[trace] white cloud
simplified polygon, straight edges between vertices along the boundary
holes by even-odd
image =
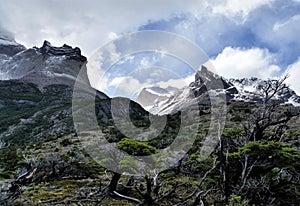
[[[300,26],[299,28],[300,22],[300,15],[295,15],[283,21],[278,21],[274,24],[273,29],[274,33],[272,33],[272,39],[275,41],[283,43],[283,42],[287,44],[287,45],[291,42],[298,43],[299,45],[299,40]]]
[[[178,79],[171,79],[167,81],[161,81],[156,83],[155,85],[165,89],[169,87],[174,87],[180,89],[187,86],[192,82],[195,80],[195,74],[188,76],[184,78]]]
[[[121,96],[131,98],[135,97],[143,88],[154,86],[158,86],[162,88],[174,87],[179,89],[189,85],[192,81],[194,81],[195,76],[194,74],[184,78],[174,79],[170,79],[166,81],[160,81],[156,82],[151,79],[147,79],[146,81],[142,82],[136,78],[132,76],[128,76],[116,77],[110,81],[110,82],[105,89],[113,88],[113,90],[111,94],[111,96]]]
[[[108,35],[109,40],[114,40],[118,38],[118,35],[116,33],[112,32],[111,31]]]
[[[131,76],[127,76],[123,77],[118,77],[114,78],[108,86],[110,87],[114,87],[115,89],[114,94],[111,96],[120,96],[127,97],[131,98],[137,94],[141,89],[145,87],[150,86],[149,83],[142,83],[138,80]]]
[[[143,57],[140,63],[141,67],[148,67],[152,65],[153,63],[149,61],[149,59],[145,57]]]
[[[85,1],[75,0],[71,2],[67,1],[47,0],[49,1],[31,0],[24,1],[18,0],[11,0],[0,4],[0,24],[15,34],[15,38],[21,43],[28,47],[41,45],[43,40],[47,39],[54,45],[59,46],[65,43],[82,48],[84,54],[88,56],[99,47],[108,41],[114,39],[119,35],[125,32],[135,31],[140,26],[152,21],[167,19],[174,13],[191,13],[196,15],[209,16],[216,14],[224,14],[228,16],[234,16],[241,13],[245,16],[254,9],[266,4],[271,0],[253,0],[249,1],[227,0],[225,4],[221,1],[210,3],[213,1],[203,0],[188,0],[182,1],[166,0],[162,1],[158,0],[147,1],[133,0],[126,0],[122,1],[116,0],[103,0],[99,1],[95,0]]]
[[[300,17],[300,15],[297,15],[293,16],[286,21],[280,22],[275,23],[273,27],[274,32],[275,31],[279,31],[278,30],[283,28],[291,24],[295,24],[294,23],[298,25],[299,25]]]
[[[290,65],[288,67],[285,74],[288,74],[289,76],[289,77],[286,81],[294,91],[299,95],[300,95],[300,86],[299,82],[300,78],[300,56],[297,61]]]
[[[108,76],[110,67],[107,65],[111,65],[117,62],[120,58],[121,54],[117,52],[116,46],[114,42],[110,42],[110,43],[106,45],[105,49],[95,52],[89,59],[86,66],[87,66],[87,72],[90,82],[91,86],[98,89],[98,90],[102,91],[107,87],[107,83],[109,82]]]
[[[222,3],[212,8],[213,13],[223,14],[227,16],[232,17],[230,16],[240,15],[244,18],[247,17],[248,14],[255,9],[261,6],[269,4],[273,1],[271,0],[252,0],[248,1],[234,0],[227,0]]]
[[[65,43],[79,47],[88,58],[94,51],[105,43],[125,33],[137,30],[137,28],[150,22],[154,24],[165,19],[167,20],[157,27],[167,31],[172,31],[182,35],[197,43],[202,48],[211,55],[217,55],[213,62],[219,74],[228,77],[243,77],[256,76],[262,78],[266,78],[278,75],[280,69],[276,63],[284,60],[284,67],[294,61],[299,56],[299,12],[291,1],[284,2],[271,0],[252,0],[248,1],[232,0],[219,0],[215,1],[201,0],[188,0],[184,1],[164,0],[143,1],[139,0],[100,0],[81,1],[79,0],[69,1],[47,0],[49,1],[31,0],[24,1],[20,0],[0,1],[0,29],[4,28],[13,32],[17,40],[28,47],[41,45],[44,39],[49,40],[53,45],[60,46]],[[105,76],[105,71],[99,71],[103,65],[99,65],[99,61],[108,58],[103,54],[99,54],[98,60],[92,63],[95,73],[90,74],[91,83],[96,87],[99,76]],[[235,48],[241,46],[249,47],[253,46],[252,41],[259,47],[269,45],[273,52],[277,52],[276,56],[265,49],[256,48],[248,49]],[[110,60],[118,60],[119,56],[112,44]],[[137,80],[128,79],[122,79],[129,84],[143,86],[144,84]],[[185,53],[186,51],[180,48],[181,45],[175,42],[174,49]],[[105,77],[100,82],[106,87],[111,82]],[[139,64],[145,67],[150,66],[146,59]],[[181,83],[175,83],[176,78],[170,78],[169,82],[180,85]],[[243,25],[236,23],[239,19],[243,20]],[[163,86],[167,82],[161,82]],[[299,0],[292,0],[298,3]],[[234,45],[235,49],[229,46]],[[166,55],[162,51],[162,56]],[[296,74],[294,69],[290,69]]]
[[[103,53],[101,52],[96,52],[89,60],[87,64],[87,72],[88,76],[91,86],[95,88],[99,88],[100,91],[102,91],[101,88],[105,85],[107,84],[108,80],[105,75],[105,71],[101,69],[103,65],[104,58],[103,57]]]
[[[230,47],[226,47],[212,62],[218,74],[227,78],[237,78],[250,77],[254,76],[260,78],[265,78],[277,76],[281,69],[274,63],[276,57],[266,49],[254,48],[248,49],[234,48]]]
[[[15,34],[15,39],[29,47],[40,45],[44,39],[50,40],[53,45],[59,46],[65,43],[82,48],[85,55],[89,55],[96,49],[109,40],[124,32],[133,31],[150,20],[154,21],[167,18],[173,13],[179,11],[183,11],[188,12],[196,9],[194,7],[200,7],[202,0],[192,0],[180,1],[166,0],[162,1],[158,0],[149,1],[133,0],[101,0],[79,1],[81,0],[67,1],[47,0],[49,1],[31,0],[26,1],[18,0],[11,0],[0,3],[0,24]]]

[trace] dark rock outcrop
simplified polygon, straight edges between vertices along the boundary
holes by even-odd
[[[57,56],[65,56],[67,60],[68,59],[71,59],[82,62],[86,62],[87,60],[87,58],[81,55],[81,50],[77,47],[73,48],[70,46],[66,44],[65,44],[61,47],[55,47],[50,44],[51,43],[45,40],[42,47],[41,48],[37,48],[35,49],[39,50],[42,54],[52,56],[50,55]]]
[[[5,55],[9,57],[10,57],[22,51],[26,50],[26,49],[23,45],[19,44],[16,42],[14,40],[2,35],[0,35],[0,55]]]
[[[40,49],[36,47],[25,50],[14,55],[8,59],[4,61],[0,71],[2,81],[3,80],[14,79],[18,79],[28,83],[32,83],[37,84],[41,91],[46,87],[52,84],[73,86],[77,80],[84,84],[90,86],[85,65],[86,57],[82,56],[79,48],[72,48],[71,46],[65,45],[61,47],[55,47],[51,45],[48,41],[45,41]],[[78,75],[81,70],[84,70],[78,79],[77,77]]]
[[[204,66],[202,66],[201,70],[198,71],[195,76],[195,81],[190,84],[189,86],[192,91],[194,96],[197,97],[203,94],[209,90],[217,90],[224,89],[225,91],[227,100],[231,100],[238,91],[233,84],[227,81],[223,78],[217,75],[210,71]]]

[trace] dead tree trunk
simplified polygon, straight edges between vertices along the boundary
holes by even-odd
[[[145,204],[149,205],[149,206],[153,204],[153,199],[151,194],[152,192],[152,179],[150,178],[146,175],[145,177],[146,183],[146,192],[144,196],[144,198]]]
[[[111,180],[108,189],[109,187],[109,192],[110,194],[114,194],[114,191],[116,191],[118,183],[121,177],[121,174],[113,172],[112,178]]]

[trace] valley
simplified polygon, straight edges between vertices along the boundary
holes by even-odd
[[[192,205],[297,205],[300,201],[300,146],[299,142],[300,130],[300,97],[285,84],[284,79],[262,80],[256,78],[242,79],[226,79],[211,72],[204,65],[195,75],[195,81],[183,89],[144,88],[136,102],[126,98],[116,97],[112,98],[90,86],[85,65],[87,59],[81,55],[80,49],[65,45],[61,47],[54,47],[46,40],[42,46],[28,49],[12,40],[7,39],[0,44],[0,205]],[[136,135],[130,128],[137,128],[141,135]],[[87,119],[94,120],[95,127],[87,123]],[[74,106],[74,99],[80,103]],[[112,148],[122,152],[117,153]],[[75,92],[76,84],[79,89]]]

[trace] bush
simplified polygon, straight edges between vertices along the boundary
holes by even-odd
[[[151,146],[146,143],[126,138],[124,138],[116,145],[118,145],[118,149],[122,150],[126,152],[130,155],[134,155],[141,156],[149,155],[157,153],[157,149],[155,147]]]
[[[226,206],[247,206],[249,205],[249,201],[248,200],[244,200],[240,197],[242,196],[232,195],[230,197],[229,204]]]

